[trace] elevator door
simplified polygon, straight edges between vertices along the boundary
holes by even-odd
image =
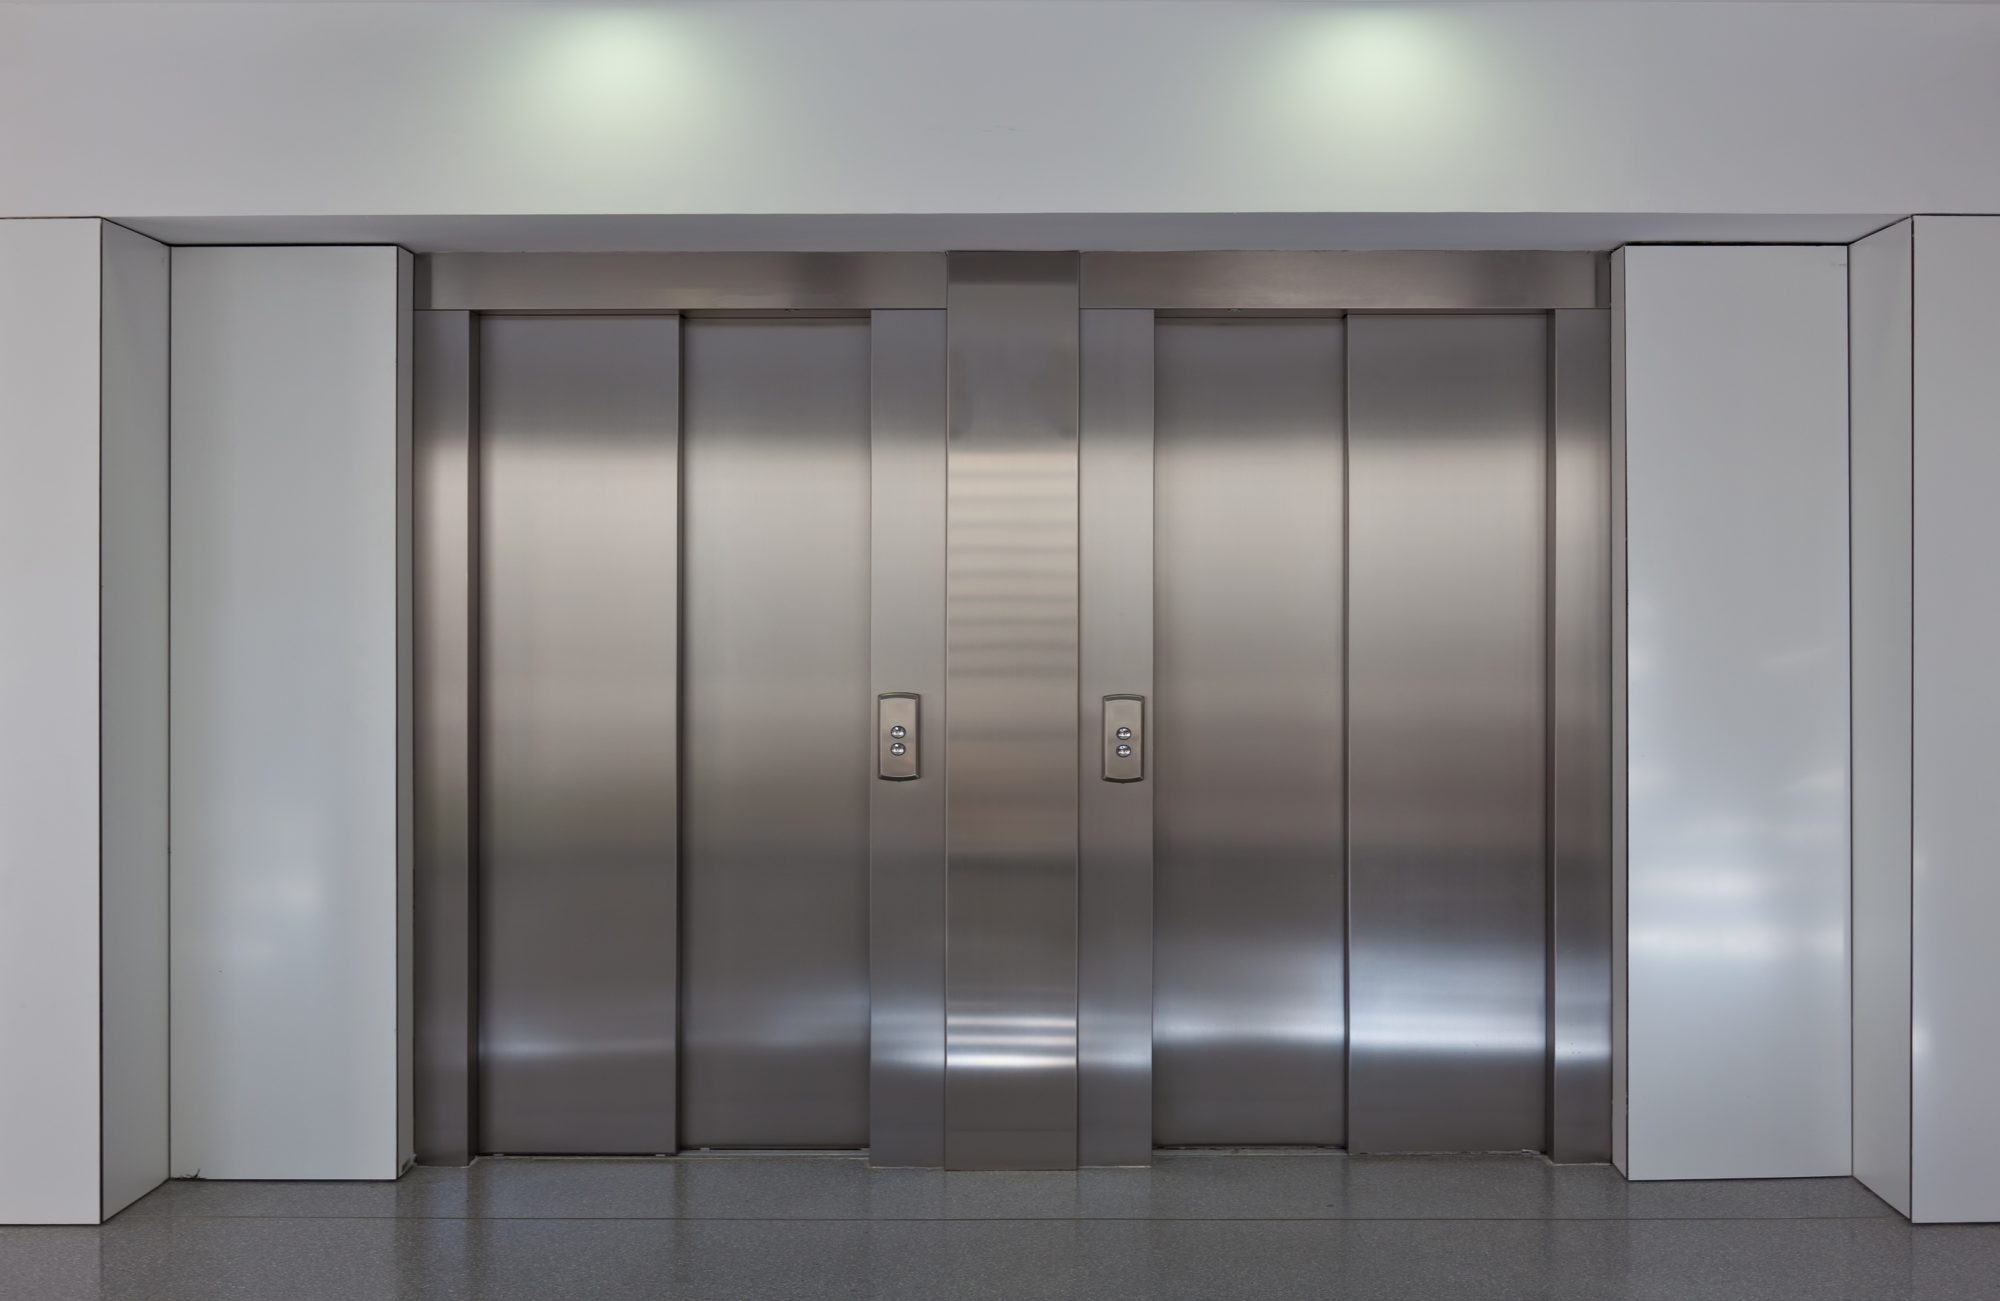
[[[1547,1006],[1544,579],[1547,552],[1548,318],[1540,315],[1358,316],[1349,319],[1348,861],[1349,881],[1349,1148],[1358,1151],[1461,1151],[1542,1149],[1546,1142]]]
[[[1155,330],[1155,869],[1154,1130],[1158,1144],[1339,1144],[1344,1138],[1344,879],[1342,833],[1343,335],[1341,320],[1167,320]]]
[[[1160,319],[1155,328],[1154,1133],[1159,1145],[1346,1145],[1355,1152],[1538,1149],[1546,1143],[1545,624],[1548,320],[1544,315],[1355,315],[1343,319]]]
[[[691,320],[684,326],[684,528],[682,924],[682,1147],[860,1148],[867,1145],[868,991],[867,913],[869,745],[869,336],[862,320]]]
[[[869,340],[866,320],[490,317],[481,328],[482,602],[479,1147],[509,1153],[661,1153],[683,1148],[854,1148],[867,1144],[867,947]]]
[[[676,730],[678,323],[670,319],[495,317],[480,330],[481,612],[478,1141],[487,1152],[619,1153],[671,1151],[675,1140]]]

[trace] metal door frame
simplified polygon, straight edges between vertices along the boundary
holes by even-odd
[[[871,587],[875,628],[903,630],[904,660],[891,666],[913,690],[942,693],[942,604],[943,256],[926,254],[438,255],[417,258],[414,323],[416,478],[413,500],[417,702],[415,819],[418,843],[414,915],[416,1155],[425,1164],[463,1165],[477,1155],[478,1006],[477,985],[479,665],[479,318],[483,315],[870,316],[875,492],[900,475],[923,477],[927,425],[936,443],[935,591],[909,581],[907,556],[924,529],[921,504],[887,547],[879,524]],[[943,848],[941,781],[873,787],[871,874],[900,871],[896,890],[870,892],[889,901],[922,890],[925,860],[941,875]],[[943,920],[925,925],[921,911],[887,916],[873,903],[871,951],[877,987],[922,984],[926,970],[942,971]],[[871,1065],[874,1093],[895,1098],[879,1059]],[[942,1061],[942,994],[934,998],[939,1069]],[[878,1024],[870,1039],[878,1050],[897,1041]],[[931,1164],[922,1150],[910,1151],[907,1164]],[[924,675],[925,650],[939,667]]]
[[[1610,396],[1610,260],[1605,253],[1535,251],[1084,253],[1081,266],[1087,466],[1092,434],[1143,429],[1144,456],[1151,459],[1151,385],[1129,380],[1135,366],[1151,374],[1154,317],[1338,316],[1383,313],[1530,313],[1550,317],[1545,604],[1545,839],[1547,855],[1547,1155],[1557,1162],[1603,1162],[1611,1152],[1612,584],[1615,554]],[[1117,821],[1102,793],[1084,804],[1080,961],[1086,976],[1079,1054],[1088,1128],[1080,1137],[1086,1163],[1135,1164],[1150,1159],[1150,1026],[1144,1043],[1131,1028],[1136,989],[1151,989],[1151,878],[1136,884],[1120,865],[1151,854],[1151,818]],[[1115,584],[1083,588],[1084,663],[1150,679],[1151,649],[1124,648],[1107,668],[1100,641],[1136,615]],[[1114,1117],[1088,1105],[1093,1097],[1121,1099],[1125,1115]],[[1151,801],[1146,782],[1107,797]],[[1130,1110],[1146,1111],[1143,1146]],[[1093,497],[1086,478],[1086,532]],[[1142,571],[1128,562],[1127,582]]]
[[[1096,783],[1093,694],[1151,693],[1151,505],[1118,488],[1117,476],[1151,472],[1154,315],[1337,315],[1352,312],[1545,312],[1551,314],[1548,831],[1550,848],[1549,1153],[1555,1160],[1606,1160],[1610,1135],[1611,601],[1613,567],[1608,256],[1589,252],[1497,251],[1247,252],[1071,254],[1080,319],[1079,397],[1052,391],[1050,419],[1079,429],[1078,768],[1077,1160],[1086,1165],[1150,1161],[1151,783]],[[897,498],[897,512],[874,511],[870,599],[875,691],[944,692],[947,303],[954,259],[943,253],[425,254],[415,265],[416,742],[415,1073],[418,1160],[461,1165],[476,1155],[476,1083],[477,643],[477,315],[482,314],[870,314],[874,499]],[[942,730],[923,738],[929,781],[874,783],[871,804],[871,1158],[877,1164],[942,1165],[946,1122],[944,754]],[[978,325],[981,294],[951,303],[962,327]],[[1119,542],[1139,528],[1149,539],[1143,549]],[[943,709],[926,709],[924,728],[939,727]],[[1144,598],[1130,585],[1143,565]]]

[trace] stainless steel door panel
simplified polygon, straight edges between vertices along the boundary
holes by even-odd
[[[675,1148],[676,725],[677,321],[672,318],[488,318],[481,326],[483,700],[479,1132],[486,1151],[561,1153],[663,1152]]]
[[[1339,1144],[1343,1139],[1342,549],[1343,323],[1337,320],[1162,320],[1156,333],[1156,689],[1151,715],[1155,796],[1155,1135],[1162,1144]]]
[[[866,320],[691,320],[684,326],[684,569],[682,784],[682,1146],[687,1147],[861,1147],[868,1141],[868,839],[874,700],[869,677],[869,340]]]
[[[1067,1168],[1077,1159],[1078,569],[1078,313],[1076,257],[1072,254],[954,254],[950,260],[946,635],[947,895],[946,1164],[958,1168]]]
[[[1548,348],[1546,316],[1353,316],[1348,321],[1349,624],[1350,1148],[1356,1151],[1537,1149],[1544,1145],[1546,1062],[1544,755],[1544,587]]]

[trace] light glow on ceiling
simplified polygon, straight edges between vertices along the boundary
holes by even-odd
[[[1311,126],[1383,150],[1398,150],[1476,129],[1485,89],[1482,72],[1485,61],[1469,46],[1464,26],[1428,9],[1378,4],[1326,6],[1300,12],[1294,40],[1282,56],[1284,73],[1276,80],[1295,115],[1302,111]]]
[[[513,63],[517,74],[506,83],[519,89],[515,111],[521,128],[540,138],[544,147],[569,153],[579,161],[613,162],[623,149],[658,144],[663,128],[695,116],[704,97],[710,61],[702,56],[700,34],[682,13],[645,6],[578,5],[539,13],[524,29]]]

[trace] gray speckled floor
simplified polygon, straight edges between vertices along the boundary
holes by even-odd
[[[839,1298],[1315,1298],[1542,1298],[1760,1301],[2000,1298],[2000,1226],[1913,1228],[1851,1179],[1628,1184],[1606,1167],[1553,1167],[1534,1157],[1352,1158],[1336,1154],[1163,1155],[1152,1169],[1033,1174],[871,1171],[858,1158],[706,1157],[640,1161],[484,1160],[465,1170],[419,1169],[394,1184],[176,1182],[163,1187],[100,1229],[0,1228],[0,1298],[45,1301],[416,1299]]]

